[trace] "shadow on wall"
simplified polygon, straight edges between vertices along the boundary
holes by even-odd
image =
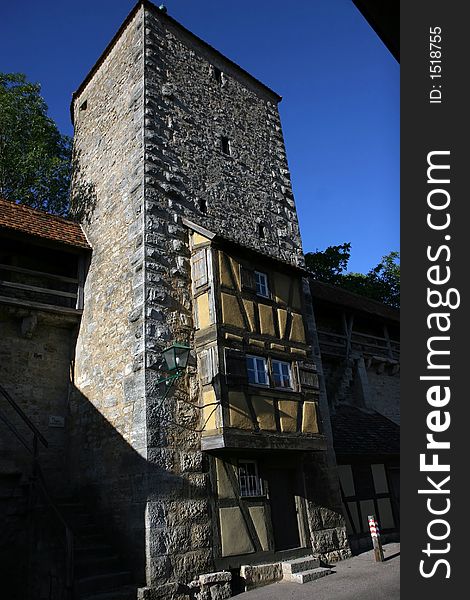
[[[208,478],[204,478],[204,485],[197,486],[192,483],[190,474],[180,472],[180,462],[178,452],[167,448],[156,447],[148,449],[148,459],[140,455],[118,432],[82,393],[74,388],[71,404],[72,422],[69,453],[71,466],[70,473],[74,493],[93,513],[97,525],[124,560],[125,566],[132,571],[134,583],[140,586],[154,584],[156,580],[164,581],[181,580],[181,565],[186,563],[186,554],[193,550],[191,534],[200,520],[208,517]],[[206,510],[198,514],[183,515],[184,508],[188,503],[204,499]],[[146,544],[153,564],[146,575]],[[166,436],[168,432],[162,430],[149,437],[150,441]],[[146,535],[146,526],[151,528],[154,533],[150,537]],[[194,575],[187,569],[183,569],[188,577]],[[208,472],[208,466],[204,465],[204,471]],[[146,508],[149,516],[146,524]]]

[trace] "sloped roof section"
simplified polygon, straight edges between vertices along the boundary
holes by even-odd
[[[81,225],[68,219],[54,215],[0,198],[0,231],[6,231],[20,233],[44,240],[78,248],[87,249],[91,249],[81,226]]]
[[[337,408],[331,419],[335,452],[339,455],[398,455],[400,451],[400,429],[398,425],[377,412],[368,412],[352,406],[344,405]]]
[[[310,287],[313,301],[319,300],[375,315],[379,317],[388,319],[399,322],[400,318],[400,311],[390,307],[382,303],[333,285],[321,282],[310,277]]]

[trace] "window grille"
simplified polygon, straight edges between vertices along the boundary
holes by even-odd
[[[240,491],[240,496],[247,497],[259,496],[263,495],[262,483],[258,473],[257,463],[254,461],[239,461],[238,466],[239,483]]]

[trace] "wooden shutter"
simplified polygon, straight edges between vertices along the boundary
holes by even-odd
[[[246,289],[254,291],[256,288],[254,273],[254,271],[245,267],[242,264],[240,267],[241,283],[242,289]]]
[[[203,286],[207,284],[208,280],[207,267],[206,250],[204,249],[197,252],[193,257],[192,261],[193,263],[192,267],[193,280],[194,288],[196,289]]]
[[[203,385],[211,383],[214,377],[214,362],[213,349],[209,347],[208,349],[201,351],[198,357],[199,362],[199,366],[198,370],[201,381]]]
[[[244,353],[231,349],[225,349],[225,368],[227,384],[237,386],[245,384],[247,380],[246,358]]]
[[[311,388],[318,389],[319,387],[318,375],[314,370],[300,367],[299,370],[299,374],[300,384],[302,388],[306,387]]]

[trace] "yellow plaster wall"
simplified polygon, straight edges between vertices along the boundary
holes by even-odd
[[[264,341],[252,338],[249,338],[249,342],[248,340],[249,345],[256,346],[261,348],[265,348],[265,343]]]
[[[244,392],[229,391],[229,412],[230,426],[236,428],[252,430],[253,428],[253,423],[249,412]]]
[[[378,507],[381,527],[381,529],[391,529],[395,527],[395,522],[393,516],[390,500],[389,498],[382,498],[377,500]]]
[[[282,304],[288,305],[289,301],[289,295],[291,282],[291,278],[286,275],[279,273],[274,273],[273,277],[274,283],[275,301]]]
[[[210,326],[212,323],[210,315],[209,302],[209,293],[204,293],[196,298],[197,308],[198,321],[199,329],[204,329]]]
[[[280,400],[279,403],[280,423],[282,432],[295,432],[297,429],[298,402],[294,401],[286,400]]]
[[[268,305],[262,304],[257,305],[259,309],[260,327],[260,332],[263,334],[267,334],[273,336],[275,335],[272,307]]]
[[[210,241],[210,240],[204,236],[196,232],[194,232],[192,237],[192,241],[194,246],[203,244],[211,242]]]
[[[217,484],[218,499],[232,499],[236,498],[236,496],[226,472],[223,461],[217,457],[216,462]],[[233,469],[232,465],[228,463],[228,468]]]
[[[383,464],[372,464],[371,467],[374,483],[375,490],[378,494],[385,493],[389,492],[387,480],[385,469]]]
[[[202,417],[205,431],[213,430],[217,428],[217,410],[217,406],[213,405],[217,400],[215,392],[213,388],[210,388],[203,391],[203,406]],[[205,406],[209,404],[212,406]]]
[[[221,533],[222,551],[222,556],[229,556],[242,554],[246,554],[254,552],[254,548],[249,536],[241,511],[238,507],[219,508],[220,529]]]
[[[287,319],[287,315],[288,315],[287,311],[283,309],[279,309],[277,310],[278,318],[280,335],[281,339],[285,338]]]
[[[236,296],[230,294],[222,293],[221,295],[222,313],[223,323],[233,325],[242,329],[244,328],[244,322]]]
[[[243,299],[243,303],[248,319],[250,326],[251,333],[256,331],[255,311],[255,307],[254,302],[249,300]]]
[[[264,430],[275,431],[276,427],[274,408],[272,399],[259,396],[252,396],[251,399],[260,429]]]
[[[292,313],[292,326],[290,336],[290,341],[305,342],[305,332],[303,322],[302,315],[297,313]]]
[[[218,254],[219,258],[219,264],[220,280],[220,284],[233,289],[233,284],[229,268],[225,259],[223,252],[219,250]]]
[[[251,517],[263,551],[269,551],[268,534],[266,520],[267,518],[266,511],[264,506],[249,506],[249,512]]]
[[[307,433],[318,433],[319,431],[317,417],[317,408],[315,402],[305,401],[303,406],[302,423],[302,432]]]
[[[241,289],[240,280],[240,267],[239,263],[232,258],[230,256],[230,261],[233,273],[235,278],[236,284],[239,290]]]
[[[298,281],[294,281],[296,282],[293,282],[294,290],[293,288],[292,303],[292,308],[297,310],[301,310],[302,306],[301,301],[300,290],[299,285],[300,285]]]

